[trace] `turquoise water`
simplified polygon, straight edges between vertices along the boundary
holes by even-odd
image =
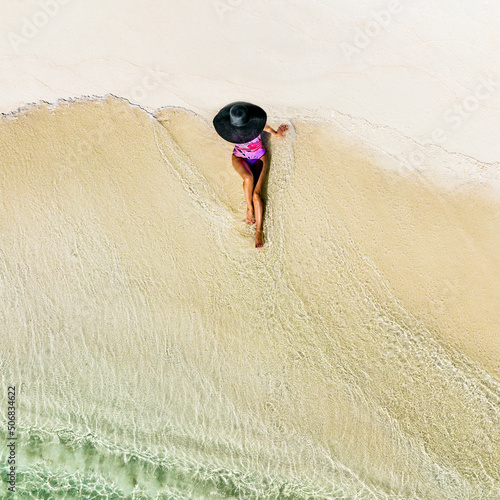
[[[132,498],[136,499],[159,498],[251,498],[262,495],[267,498],[278,498],[291,499],[324,497],[310,484],[290,484],[285,478],[261,477],[249,471],[228,470],[207,464],[195,464],[181,458],[182,454],[175,456],[154,456],[100,442],[91,434],[78,438],[73,432],[60,430],[53,436],[46,432],[32,430],[21,432],[27,438],[20,443],[19,463],[23,465],[17,475],[17,498],[49,499],[54,498]],[[8,482],[4,474],[3,479]]]

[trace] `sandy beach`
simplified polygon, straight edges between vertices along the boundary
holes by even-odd
[[[353,6],[344,2],[282,3],[196,2],[197,11],[169,2],[124,3],[118,8],[55,0],[5,6],[0,138],[0,315],[2,388],[16,386],[16,494],[33,498],[96,498],[443,499],[500,497],[500,256],[500,196],[496,75],[490,70],[497,46],[495,6],[418,3],[411,7],[399,2]],[[216,135],[211,120],[220,107],[239,98],[264,106],[270,126],[290,125],[286,138],[263,136],[272,163],[265,186],[264,248],[254,248],[255,227],[246,223],[242,181],[231,165],[232,145]],[[258,35],[250,45],[242,40],[242,20]],[[8,444],[7,419],[2,417],[1,439]],[[5,479],[9,447],[1,449]],[[0,493],[7,496],[9,481],[2,480]],[[89,25],[95,30],[90,38],[82,35]]]

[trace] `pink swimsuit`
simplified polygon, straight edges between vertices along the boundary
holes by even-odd
[[[266,152],[263,146],[261,136],[260,134],[258,137],[249,142],[242,144],[235,144],[233,151],[233,155],[244,159],[248,161],[252,164],[262,157]]]

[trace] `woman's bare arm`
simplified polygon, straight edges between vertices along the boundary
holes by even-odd
[[[276,131],[268,125],[264,126],[264,130],[272,135],[280,137],[283,137],[285,132],[288,130],[288,125],[284,124],[283,124],[279,126],[277,131]]]

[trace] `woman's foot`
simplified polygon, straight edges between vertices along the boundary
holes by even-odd
[[[248,207],[246,217],[247,223],[252,224],[256,223],[255,222],[255,219],[253,207]]]
[[[256,230],[255,242],[255,246],[256,248],[260,248],[263,247],[264,242],[262,230]]]

